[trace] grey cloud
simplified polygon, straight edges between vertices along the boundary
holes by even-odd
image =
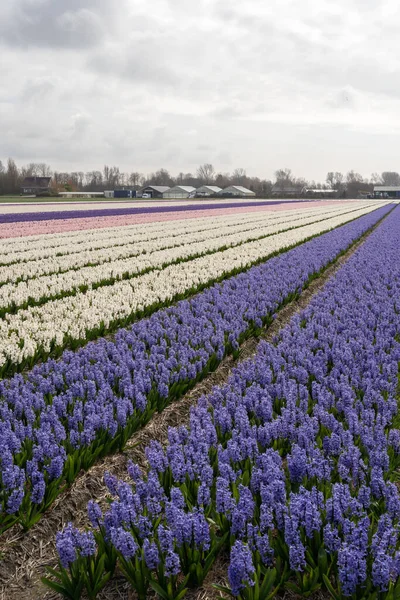
[[[390,163],[397,154],[393,126],[397,121],[400,86],[399,43],[396,28],[399,12],[396,0],[336,0],[309,0],[307,11],[299,0],[248,0],[244,3],[234,3],[230,0],[111,0],[0,0],[0,80],[7,84],[0,86],[0,158],[12,155],[20,162],[35,160],[50,162],[54,168],[91,169],[108,162],[146,173],[163,166],[173,171],[193,171],[200,162],[212,162],[220,171],[243,165],[251,175],[272,176],[275,169],[288,164],[296,174],[319,179],[329,170],[355,169],[363,173],[397,167]]]
[[[56,89],[57,83],[50,77],[41,77],[37,78],[29,78],[26,82],[23,89],[21,91],[21,99],[28,104],[33,104],[43,102],[47,102],[49,98]]]
[[[111,0],[85,0],[81,2],[77,0],[69,0],[66,4],[65,0],[13,0],[12,6],[10,0],[6,0],[5,5],[0,10],[0,41],[9,46],[27,48],[34,47],[67,48],[75,50],[95,46],[102,43],[102,41],[112,23]]]
[[[144,40],[139,43],[124,45],[122,53],[120,47],[111,46],[105,49],[103,48],[90,57],[87,63],[88,69],[97,73],[106,75],[109,77],[120,78],[127,81],[133,85],[144,83],[152,83],[157,86],[164,85],[173,85],[179,83],[181,80],[170,65],[163,59],[162,52],[156,43],[150,43],[154,40]]]

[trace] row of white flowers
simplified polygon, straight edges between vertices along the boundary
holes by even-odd
[[[121,281],[111,286],[88,291],[87,293],[52,301],[41,307],[31,307],[13,314],[7,314],[0,324],[0,364],[4,364],[7,360],[16,365],[26,358],[35,356],[38,350],[51,351],[52,344],[63,345],[65,336],[75,339],[85,338],[88,332],[95,329],[102,323],[107,328],[117,319],[126,317],[157,303],[168,303],[176,296],[200,285],[211,282],[236,268],[245,268],[258,260],[286,247],[302,241],[308,237],[340,225],[349,220],[349,215],[341,215],[316,223],[281,233],[191,261],[170,266],[162,270],[158,270],[127,281]],[[357,211],[360,216],[370,211],[372,207]]]
[[[262,215],[255,221],[225,225],[223,222],[218,228],[204,225],[200,230],[190,231],[184,230],[179,232],[179,227],[174,231],[153,234],[152,238],[140,241],[139,236],[121,235],[115,245],[109,246],[107,240],[103,241],[104,247],[45,258],[11,264],[0,268],[0,283],[5,285],[0,286],[0,306],[4,306],[3,298],[14,293],[14,282],[22,281],[18,289],[27,294],[29,289],[36,290],[31,298],[39,298],[46,294],[46,288],[56,286],[56,281],[65,281],[57,292],[78,285],[94,283],[105,277],[121,274],[130,266],[136,267],[136,261],[147,263],[144,269],[151,265],[150,255],[155,252],[185,246],[182,256],[188,256],[189,245],[216,241],[212,248],[222,247],[225,243],[233,245],[240,241],[244,241],[258,237],[271,231],[272,232],[331,216],[320,212],[295,214],[292,210],[291,213],[272,220],[266,215]],[[341,214],[351,211],[343,209],[332,214]],[[95,276],[95,264],[104,269],[104,274],[98,268]],[[80,269],[79,275],[70,271]],[[10,295],[8,304],[15,301]],[[155,264],[163,264],[165,260],[161,263],[157,260]],[[142,271],[140,267],[133,272]],[[71,277],[69,285],[65,283]],[[192,254],[198,253],[194,248]],[[38,277],[35,282],[29,281]],[[244,237],[235,239],[239,235]],[[61,277],[61,273],[68,277]]]
[[[89,240],[95,240],[104,239],[117,233],[122,230],[139,232],[145,230],[155,230],[162,231],[164,228],[174,224],[178,224],[187,227],[196,226],[210,222],[210,216],[205,216],[200,218],[197,217],[164,221],[155,221],[144,224],[140,223],[124,225],[114,225],[106,228],[66,231],[60,233],[40,234],[23,237],[9,238],[4,240],[0,240],[0,251],[5,253],[9,252],[9,241],[12,245],[13,251],[20,249],[21,251],[33,248],[46,247],[43,242],[47,241],[48,246],[51,248],[68,244],[72,239],[79,243],[83,243]],[[257,214],[265,211],[257,211],[256,213],[252,212],[218,215],[214,218],[218,221],[224,221],[253,218]],[[267,211],[271,215],[275,215],[278,213]],[[292,211],[285,210],[286,214]]]
[[[31,236],[5,239],[0,241],[0,260],[2,264],[9,264],[22,261],[36,260],[65,254],[76,253],[117,245],[122,238],[122,243],[130,241],[144,241],[156,238],[162,235],[180,235],[181,233],[198,231],[243,223],[257,222],[261,216],[274,220],[294,214],[293,210],[275,212],[265,211],[249,213],[233,214],[199,218],[141,224],[129,225],[99,229],[83,230],[53,234],[43,234],[39,236]],[[340,212],[345,209],[356,209],[365,206],[365,202],[352,205],[342,204],[330,208],[326,207],[303,209],[299,212],[303,214],[316,213]]]
[[[224,228],[217,232],[206,232],[184,235],[179,238],[166,238],[142,244],[133,244],[120,248],[104,250],[102,256],[106,261],[109,256],[110,261],[94,266],[83,267],[77,270],[68,270],[63,273],[38,277],[17,283],[9,283],[0,287],[0,308],[17,306],[21,306],[28,301],[35,302],[64,293],[74,293],[83,286],[92,287],[100,282],[130,277],[150,269],[161,268],[176,261],[189,259],[191,257],[217,251],[225,246],[231,247],[296,226],[303,226],[321,218],[314,215],[307,217],[293,215],[271,225],[267,221],[245,226],[243,230],[237,229],[232,232]],[[12,265],[15,277],[24,265],[29,275],[33,275],[29,268],[33,263]],[[66,267],[76,264],[75,260],[76,255],[72,255],[70,264],[64,260]],[[354,214],[347,212],[349,218]],[[128,258],[123,257],[127,254]]]

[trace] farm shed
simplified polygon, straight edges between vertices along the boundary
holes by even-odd
[[[310,197],[327,198],[335,198],[338,194],[337,190],[329,188],[330,189],[314,189],[304,188],[302,192],[303,195],[312,196]]]
[[[136,192],[134,192],[134,196],[130,189],[117,189],[119,190],[114,190],[114,198],[131,198],[136,196]]]
[[[301,194],[302,190],[301,188],[295,186],[275,184],[272,189],[272,195],[275,196],[283,197],[290,196],[297,196]]]
[[[222,188],[215,186],[208,185],[204,185],[202,186],[196,190],[196,196],[199,197],[204,197],[218,195],[222,190]]]
[[[163,198],[185,198],[194,197],[197,188],[190,186],[176,186],[171,188],[167,191],[163,193]]]
[[[49,193],[50,189],[50,185],[51,177],[37,177],[33,176],[31,177],[26,177],[22,183],[21,188],[21,195],[36,195],[45,194]]]
[[[400,198],[400,186],[374,186],[374,197],[377,198]]]
[[[220,195],[226,196],[247,197],[255,197],[256,194],[252,191],[242,186],[233,185],[223,189],[220,193]]]
[[[164,193],[168,191],[171,188],[168,186],[148,186],[144,188],[141,191],[142,196],[145,195],[145,197],[156,198],[162,198]]]

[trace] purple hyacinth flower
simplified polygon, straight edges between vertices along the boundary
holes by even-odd
[[[88,503],[87,509],[88,513],[88,517],[91,523],[94,528],[98,528],[102,519],[103,516],[102,511],[100,507],[97,503],[92,500],[91,499]]]
[[[255,584],[253,577],[255,570],[252,558],[252,554],[248,546],[240,541],[236,541],[231,550],[230,563],[228,570],[228,579],[233,594],[237,596],[240,594],[241,590],[248,586],[254,586]]]
[[[156,570],[160,562],[160,558],[159,553],[157,546],[154,542],[150,542],[148,538],[145,538],[143,545],[144,555],[146,564],[149,570]]]
[[[111,528],[111,540],[116,549],[121,553],[126,560],[132,559],[135,555],[138,549],[138,546],[131,533],[127,532],[123,528],[120,527],[116,528]]]
[[[175,576],[179,574],[181,569],[179,557],[177,553],[171,550],[169,550],[165,558],[164,564],[165,570],[165,575],[168,577]]]

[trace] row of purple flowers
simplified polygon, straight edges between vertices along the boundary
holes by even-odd
[[[352,243],[389,211],[390,207],[385,207],[298,247],[211,288],[189,300],[153,314],[151,318],[138,321],[130,330],[119,330],[113,342],[103,339],[76,352],[65,352],[60,361],[50,360],[36,367],[25,376],[17,375],[0,383],[0,530],[7,528],[18,520],[26,527],[31,526],[54,500],[65,484],[71,483],[82,468],[86,469],[100,456],[122,448],[135,430],[148,421],[156,410],[162,410],[171,400],[179,398],[191,386],[219,363],[227,352],[235,353],[246,336],[257,333],[262,326],[269,323],[280,306],[298,294],[305,285]]]
[[[118,566],[142,599],[151,585],[166,600],[182,598],[188,586],[200,585],[221,547],[230,547],[230,563],[227,575],[232,595],[245,599],[272,598],[281,585],[306,597],[324,586],[334,598],[351,597],[355,599],[396,598],[400,592],[400,496],[398,488],[400,453],[398,390],[400,355],[400,222],[398,208],[389,216],[301,314],[284,329],[274,344],[262,342],[255,357],[235,369],[227,385],[202,398],[191,414],[190,426],[170,430],[167,448],[154,441],[147,449],[148,470],[144,476],[137,464],[128,466],[133,485],[121,482],[106,473],[105,480],[113,500],[104,513],[95,502],[89,502],[88,513],[94,529],[81,534],[71,524],[56,536],[60,560],[59,571],[54,571],[59,589],[86,590],[92,599]]]

